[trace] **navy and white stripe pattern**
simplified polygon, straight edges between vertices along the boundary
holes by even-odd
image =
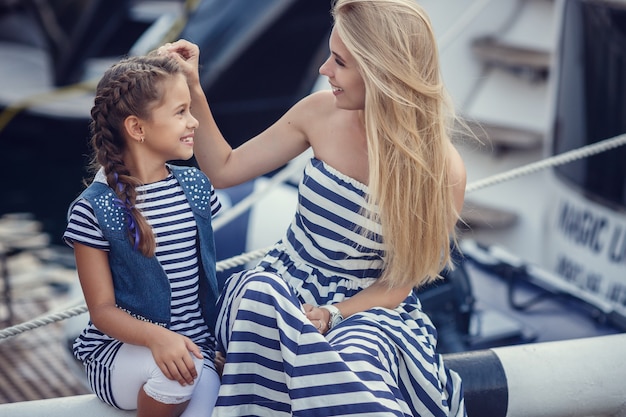
[[[433,326],[413,294],[396,310],[375,308],[349,317],[324,336],[305,318],[301,303],[320,305],[342,301],[370,285],[381,275],[383,247],[377,225],[366,222],[361,210],[366,206],[366,186],[342,174],[314,157],[306,168],[299,189],[299,202],[296,216],[285,236],[254,270],[240,272],[229,279],[219,301],[217,331],[218,345],[228,354],[214,416],[444,416],[466,416],[459,375],[445,367],[440,356],[435,353],[436,338]],[[364,234],[354,229],[357,224],[366,226],[372,233]]]
[[[207,365],[213,368],[212,361],[214,340],[202,318],[198,296],[199,267],[196,243],[197,233],[196,224],[192,211],[181,187],[175,177],[171,173],[165,180],[138,187],[136,205],[152,228],[156,238],[156,257],[169,279],[172,291],[171,300],[171,318],[170,329],[190,338],[204,350]],[[67,228],[64,234],[64,240],[70,245],[77,242],[105,251],[109,251],[109,243],[104,237],[90,204],[85,200],[80,200],[74,206],[70,214]],[[88,326],[81,334],[74,345],[74,352],[78,359],[83,361],[94,359],[102,364],[110,364],[119,348],[119,343],[101,332],[90,322]],[[211,210],[213,216],[220,210],[220,204],[213,189],[211,189]]]

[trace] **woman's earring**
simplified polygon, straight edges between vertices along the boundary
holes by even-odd
[[[140,143],[144,143],[145,139],[145,138],[143,135],[140,139]]]

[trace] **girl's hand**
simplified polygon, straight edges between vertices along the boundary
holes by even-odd
[[[311,322],[318,330],[321,334],[325,334],[329,329],[328,325],[330,318],[330,313],[328,310],[319,308],[309,304],[304,304],[303,307],[306,316]]]
[[[158,327],[151,338],[151,342],[148,346],[157,364],[165,376],[170,379],[178,381],[182,385],[192,385],[197,377],[197,372],[191,354],[200,359],[204,358],[199,347],[188,338],[164,328]]]

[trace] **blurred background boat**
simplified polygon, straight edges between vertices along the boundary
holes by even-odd
[[[203,84],[225,135],[236,145],[260,130],[311,89],[317,74],[316,63],[322,56],[330,24],[327,2],[312,2],[288,0],[174,1],[39,0],[35,1],[5,1],[0,12],[0,111],[0,153],[3,157],[0,173],[5,180],[0,212],[32,212],[50,234],[53,242],[60,243],[66,207],[82,188],[88,153],[88,123],[95,85],[105,68],[124,55],[144,53],[180,36],[184,36],[202,45]]]

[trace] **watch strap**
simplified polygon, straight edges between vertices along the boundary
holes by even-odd
[[[330,305],[323,305],[319,307],[328,310],[330,314],[330,316],[328,324],[328,328],[331,329],[340,323],[344,318],[340,311],[336,306],[332,305],[328,304]]]

